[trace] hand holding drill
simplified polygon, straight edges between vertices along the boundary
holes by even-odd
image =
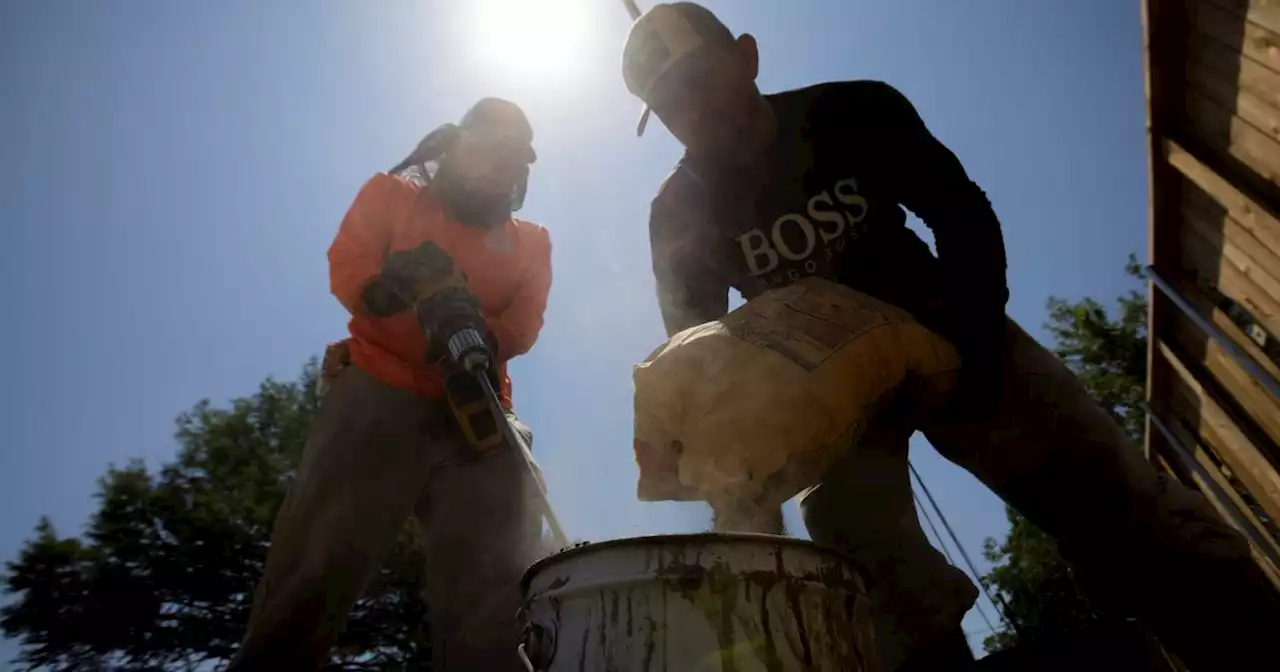
[[[475,368],[482,365],[492,368],[490,358],[497,353],[497,344],[489,333],[478,301],[467,288],[465,275],[456,269],[451,257],[434,243],[426,242],[413,249],[392,253],[384,263],[380,277],[366,290],[366,303],[375,315],[389,316],[411,307],[415,310],[420,325],[429,340],[428,361],[437,364],[456,363],[473,373]],[[455,339],[460,350],[452,353],[448,344]],[[470,338],[469,329],[480,339]],[[480,354],[487,359],[483,362],[478,361]]]
[[[428,340],[427,362],[443,368],[445,395],[460,429],[470,444],[478,448],[488,450],[501,445],[507,437],[502,430],[502,411],[495,392],[501,387],[495,360],[497,344],[487,328],[479,302],[467,288],[465,275],[455,268],[452,258],[434,243],[426,242],[413,249],[391,254],[384,264],[382,272],[370,294],[384,294],[380,308],[393,314],[410,307],[414,309],[420,327]]]

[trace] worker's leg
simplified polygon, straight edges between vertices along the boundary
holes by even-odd
[[[1280,630],[1280,600],[1251,559],[1246,541],[1220,518],[1201,495],[1156,472],[1114,420],[1090,398],[1081,384],[1060,360],[1010,320],[1003,375],[1003,393],[997,409],[987,416],[954,420],[926,428],[926,437],[944,455],[967,469],[1059,542],[1060,549],[1083,576],[1090,595],[1100,603],[1145,620],[1167,645],[1195,669],[1248,669],[1234,664],[1272,654],[1270,639]]]
[[[973,658],[960,633],[960,646],[952,646],[963,617],[977,598],[977,589],[960,570],[950,565],[925,537],[914,506],[907,462],[909,430],[887,425],[873,425],[851,451],[833,467],[820,485],[805,493],[799,506],[812,540],[853,557],[868,572],[868,589],[875,620],[876,644],[883,670],[893,670],[906,659],[916,658],[931,650],[935,659],[945,654],[953,665],[936,669],[955,669]]]
[[[434,450],[428,450],[431,437],[421,432],[442,409],[417,395],[387,386],[352,365],[341,373],[327,392],[311,432],[295,480],[277,515],[264,573],[256,591],[246,638],[230,670],[315,670],[327,659],[328,652],[350,609],[384,559],[426,481]]]
[[[516,616],[521,598],[519,583],[525,570],[537,559],[540,525],[526,468],[519,453],[504,447],[481,453],[458,437],[453,443],[451,457],[433,471],[415,510],[422,527],[427,558],[426,589],[429,615],[435,646],[433,652],[436,669],[452,672],[479,670],[501,672],[520,670],[516,649],[519,634]],[[518,425],[529,441],[532,436],[525,427]]]

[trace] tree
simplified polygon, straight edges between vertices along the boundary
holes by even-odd
[[[1089,298],[1074,303],[1055,297],[1048,300],[1049,319],[1045,326],[1055,338],[1054,351],[1077,376],[1093,398],[1117,420],[1134,441],[1141,442],[1144,430],[1144,413],[1140,405],[1145,398],[1145,384],[1147,372],[1147,299],[1145,292],[1133,289],[1117,299],[1117,317],[1113,320],[1102,305]],[[1126,273],[1136,280],[1146,282],[1146,274],[1132,253],[1126,265]]]
[[[1144,292],[1134,289],[1118,298],[1115,319],[1097,302],[1089,297],[1074,303],[1055,297],[1047,302],[1049,317],[1045,326],[1055,338],[1054,351],[1079,378],[1092,397],[1116,419],[1136,443],[1142,440],[1144,419],[1141,404],[1145,394],[1147,337],[1147,299]],[[988,653],[1010,648],[1015,644],[1031,642],[1046,636],[1094,624],[1106,617],[1078,589],[1072,568],[1061,556],[1054,540],[1010,507],[1006,509],[1011,531],[1002,544],[991,538],[984,541],[984,555],[996,566],[980,580],[989,589],[999,594],[1007,605],[1005,616],[1015,627],[989,635],[983,642]],[[1125,271],[1136,280],[1145,281],[1146,275],[1135,257],[1130,255]]]
[[[17,662],[27,666],[68,670],[201,670],[230,658],[244,632],[253,589],[262,572],[272,522],[294,472],[319,401],[314,389],[318,366],[312,360],[295,382],[264,381],[252,397],[235,399],[224,409],[203,401],[177,419],[178,457],[154,472],[140,462],[109,470],[99,484],[99,506],[82,538],[59,536],[47,519],[41,521],[16,560],[7,564],[6,589],[16,599],[0,611],[0,626],[8,637],[20,639],[22,652]],[[395,549],[355,609],[332,654],[332,669],[425,669],[429,664],[429,640],[420,595],[424,564],[415,526],[407,525]]]

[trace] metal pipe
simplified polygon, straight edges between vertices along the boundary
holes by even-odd
[[[486,373],[482,372],[476,376],[493,409],[497,422],[509,449],[516,450],[527,468],[528,474],[542,505],[542,514],[547,523],[555,543],[562,548],[569,545],[568,537],[552,507],[547,490],[537,471],[531,451],[522,438],[515,430],[502,411],[498,395]]]
[[[1206,472],[1206,468],[1195,459],[1193,451],[1187,447],[1175,436],[1170,428],[1154,411],[1145,400],[1140,406],[1157,430],[1173,449],[1183,466],[1199,475],[1209,487],[1220,490],[1221,486]],[[1230,504],[1228,512],[1241,532],[1246,535],[1254,546],[1275,566],[1280,568],[1280,561],[1265,539],[1261,539],[1258,530],[1249,522],[1225,493],[1215,492],[1215,496]]]
[[[1196,326],[1208,335],[1240,366],[1264,387],[1275,399],[1280,400],[1280,383],[1267,372],[1260,367],[1229,338],[1208,320],[1199,314],[1189,302],[1152,267],[1148,264],[1146,271],[1153,282]]]

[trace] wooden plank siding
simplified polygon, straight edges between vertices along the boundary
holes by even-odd
[[[1260,564],[1280,588],[1280,427],[1280,359],[1275,337],[1280,334],[1280,132],[1280,0],[1142,0],[1149,151],[1148,261],[1163,285],[1177,293],[1177,301],[1153,283],[1150,292],[1147,395],[1151,409],[1160,417],[1159,426],[1148,420],[1146,453],[1154,465],[1204,492],[1225,518],[1248,534]]]
[[[1246,501],[1246,492],[1195,438],[1192,433],[1176,421],[1161,420],[1160,416],[1168,417],[1167,411],[1157,410],[1155,417],[1149,416],[1149,420],[1157,423],[1160,430],[1153,434],[1151,448],[1152,460],[1160,471],[1171,474],[1183,483],[1199,489],[1224,519],[1243,534],[1249,541],[1254,558],[1261,566],[1274,586],[1280,589],[1280,532],[1257,506]]]
[[[1264,352],[1258,343],[1227,315],[1202,288],[1188,282],[1184,278],[1174,279],[1175,288],[1199,315],[1208,317],[1209,322],[1233,344],[1244,353],[1273,379],[1280,380],[1280,366]]]
[[[1263,512],[1259,514],[1243,500],[1237,489],[1238,483],[1213,457],[1193,433],[1178,421],[1168,419],[1173,416],[1168,409],[1155,409],[1154,413],[1160,418],[1161,430],[1153,439],[1152,451],[1157,465],[1161,470],[1171,474],[1184,484],[1200,486],[1198,470],[1223,491],[1248,522],[1251,529],[1271,552],[1280,558],[1280,536],[1273,527],[1269,526],[1270,518]],[[1164,431],[1173,436],[1166,437]],[[1176,441],[1177,447],[1170,441]]]
[[[1280,404],[1219,345],[1211,339],[1205,340],[1199,329],[1181,314],[1172,316],[1169,337],[1161,341],[1177,348],[1198,368],[1208,374],[1206,384],[1216,383],[1221,390],[1215,395],[1238,417],[1244,417],[1249,424],[1247,431],[1265,433],[1267,438],[1266,444],[1274,445],[1280,441]],[[1279,456],[1268,453],[1268,458],[1274,462]],[[1233,390],[1238,397],[1224,391]]]
[[[1273,520],[1280,520],[1280,473],[1266,456],[1262,453],[1237,421],[1212,392],[1204,387],[1196,374],[1168,344],[1157,340],[1160,364],[1168,366],[1177,378],[1168,391],[1167,406],[1178,421],[1187,425],[1199,438],[1199,442],[1212,450],[1215,454],[1256,497]]]

